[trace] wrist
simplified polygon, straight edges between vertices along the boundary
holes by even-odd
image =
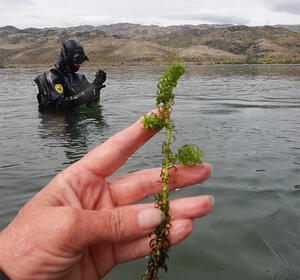
[[[5,241],[3,241],[3,232],[4,231],[0,232],[0,280],[8,280],[10,279],[7,275],[8,272],[5,267],[5,256],[4,258],[5,253],[5,249],[4,247]]]

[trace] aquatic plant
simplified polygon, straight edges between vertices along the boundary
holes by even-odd
[[[155,207],[159,208],[164,213],[165,217],[164,221],[157,227],[151,235],[151,239],[149,244],[151,251],[146,271],[145,271],[140,280],[158,280],[158,272],[161,267],[167,273],[167,266],[166,262],[168,258],[168,252],[171,244],[168,238],[171,227],[171,218],[169,214],[169,203],[168,199],[169,195],[168,186],[176,182],[169,180],[171,168],[176,172],[175,164],[177,163],[192,167],[197,163],[201,163],[202,152],[197,145],[185,145],[181,147],[177,153],[173,153],[170,147],[171,145],[171,141],[175,142],[176,140],[175,134],[176,132],[174,123],[170,116],[171,114],[175,96],[173,90],[176,86],[179,79],[184,72],[184,68],[179,62],[172,62],[159,80],[157,87],[156,104],[160,115],[159,116],[153,113],[144,116],[143,122],[145,129],[158,129],[165,128],[166,134],[166,139],[162,144],[162,154],[163,156],[161,172],[162,188],[161,192],[155,195]]]

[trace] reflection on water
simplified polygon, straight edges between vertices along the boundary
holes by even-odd
[[[39,128],[39,133],[40,137],[48,141],[55,141],[49,145],[54,148],[60,145],[64,148],[64,152],[68,161],[63,163],[68,165],[76,161],[88,152],[89,142],[89,133],[92,129],[93,133],[100,134],[101,132],[107,125],[102,115],[101,106],[97,104],[92,105],[87,107],[86,106],[77,108],[66,112],[56,112],[40,113],[39,117],[41,120]]]
[[[171,193],[172,198],[194,195],[208,194],[215,195],[216,203],[210,215],[195,222],[195,228],[191,236],[182,244],[173,249],[170,256],[168,276],[162,275],[161,279],[181,279],[230,280],[234,279],[253,280],[300,280],[300,274],[300,218],[299,190],[300,179],[300,65],[246,65],[204,66],[188,66],[176,89],[176,103],[172,112],[178,133],[176,143],[178,147],[185,143],[196,143],[203,149],[206,161],[214,165],[212,177],[205,183]],[[0,228],[4,227],[27,200],[50,181],[57,173],[120,130],[126,127],[155,106],[156,83],[165,66],[133,67],[106,67],[108,75],[107,86],[101,93],[101,105],[80,108],[65,114],[40,114],[37,109],[36,90],[33,79],[43,69],[0,69]],[[116,174],[160,165],[162,136],[158,134],[137,152]],[[146,264],[146,260],[139,260],[132,263],[120,265],[104,279],[138,279],[137,275],[143,272]],[[88,78],[93,79],[95,68],[82,68]],[[145,201],[153,201],[152,197]]]

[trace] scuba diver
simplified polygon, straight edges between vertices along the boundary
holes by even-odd
[[[84,104],[88,105],[91,103],[100,101],[100,90],[105,87],[104,83],[106,79],[106,73],[102,70],[97,70],[93,83],[90,83],[84,75],[76,72],[79,70],[80,66],[84,61],[89,60],[85,53],[83,48],[79,41],[75,39],[70,39],[65,41],[61,39],[61,51],[59,59],[54,64],[51,69],[37,76],[34,80],[38,87],[39,92],[37,96],[40,111],[51,110],[63,110],[75,107]]]

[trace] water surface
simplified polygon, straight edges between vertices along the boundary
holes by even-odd
[[[173,115],[178,133],[176,147],[186,143],[196,143],[203,149],[206,161],[212,163],[214,167],[212,176],[207,182],[172,193],[171,198],[211,193],[216,199],[215,206],[208,216],[196,221],[193,233],[186,241],[172,249],[168,275],[161,274],[161,279],[250,280],[270,279],[293,280],[300,279],[300,219],[299,187],[300,183],[300,66],[270,65],[188,66],[176,89],[176,102]],[[108,74],[107,87],[102,91],[101,104],[82,108],[66,114],[42,114],[37,111],[36,90],[33,80],[43,69],[0,69],[0,227],[7,225],[24,203],[50,181],[52,177],[117,132],[132,123],[155,106],[156,82],[165,67],[125,67],[104,67]],[[159,134],[139,150],[116,174],[159,166],[161,160],[160,149],[163,136]],[[104,279],[138,279],[137,275],[145,270],[146,260],[139,260],[131,263],[120,265]],[[83,72],[92,80],[96,68],[82,68]]]

